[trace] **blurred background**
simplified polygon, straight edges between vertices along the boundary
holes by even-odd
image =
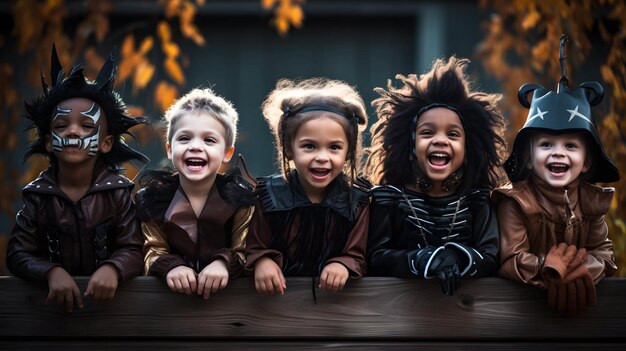
[[[0,2],[0,173],[0,274],[7,274],[4,258],[6,243],[21,203],[21,188],[48,166],[45,158],[35,157],[23,163],[24,148],[34,135],[25,131],[23,101],[41,95],[40,72],[49,80],[51,46],[55,42],[62,66],[67,70],[75,63],[84,63],[87,77],[94,78],[107,56],[112,53],[118,62],[117,88],[134,116],[148,116],[153,124],[135,129],[136,141],[128,141],[151,158],[149,169],[168,165],[165,155],[160,120],[165,109],[178,97],[195,87],[209,87],[233,102],[240,115],[239,134],[235,151],[244,155],[253,176],[267,175],[277,170],[272,137],[258,108],[277,79],[320,76],[344,80],[357,87],[367,104],[370,124],[377,118],[369,104],[376,96],[372,88],[382,86],[397,74],[424,73],[435,59],[452,55],[469,58],[472,62],[468,70],[474,82],[474,89],[503,95],[501,107],[508,120],[507,140],[511,142],[517,130],[523,125],[527,112],[517,101],[517,88],[528,81],[555,89],[560,73],[558,61],[559,36],[564,33],[570,37],[567,53],[568,73],[572,86],[591,80],[600,81],[606,89],[604,102],[592,111],[608,153],[626,179],[626,121],[622,117],[626,111],[626,8],[621,0],[538,1],[486,0],[479,1],[353,0],[128,0],[19,0]],[[620,276],[625,276],[626,238],[623,181],[612,184],[617,190],[607,221],[615,249]],[[132,179],[140,171],[129,165],[125,175]]]

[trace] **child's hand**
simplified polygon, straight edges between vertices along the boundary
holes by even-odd
[[[101,302],[113,299],[119,280],[119,273],[116,267],[112,264],[104,264],[94,272],[89,281],[84,296],[92,296],[95,302]]]
[[[349,276],[348,269],[341,263],[334,262],[325,266],[321,273],[320,278],[320,283],[319,287],[325,291],[334,293],[342,290]]]
[[[286,289],[286,281],[280,268],[271,258],[263,257],[256,263],[254,272],[255,278],[255,288],[259,293],[269,295],[284,294],[284,290]]]
[[[204,299],[208,299],[211,293],[216,293],[219,289],[223,289],[227,285],[229,278],[228,270],[224,261],[219,258],[207,266],[202,270],[198,276],[198,285],[197,294],[202,295]]]
[[[168,286],[173,292],[182,293],[189,295],[197,291],[197,285],[196,274],[194,270],[186,266],[181,265],[174,268],[167,273],[166,277],[166,281]]]
[[[53,267],[47,274],[47,276],[49,287],[49,293],[46,299],[46,304],[48,304],[55,301],[59,305],[65,304],[65,311],[71,314],[75,301],[79,308],[83,308],[82,298],[79,290],[73,278],[61,267]]]

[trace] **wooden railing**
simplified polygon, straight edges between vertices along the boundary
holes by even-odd
[[[83,349],[160,349],[183,348],[188,350],[203,349],[313,349],[331,346],[365,349],[385,349],[395,347],[410,349],[500,349],[504,348],[545,349],[624,349],[626,345],[626,278],[606,278],[597,285],[598,301],[595,306],[576,316],[565,315],[549,309],[545,291],[498,278],[489,278],[462,282],[462,287],[451,297],[442,294],[436,281],[425,281],[370,277],[349,282],[341,293],[329,294],[317,290],[317,304],[313,300],[310,278],[289,278],[285,295],[272,297],[257,294],[249,278],[241,278],[231,282],[227,288],[205,300],[197,296],[187,296],[170,292],[162,281],[152,277],[138,277],[120,286],[113,301],[99,304],[86,300],[84,308],[68,315],[58,306],[44,304],[48,286],[11,277],[0,277],[0,348],[49,349],[53,347]],[[83,292],[89,278],[77,277],[79,287]]]

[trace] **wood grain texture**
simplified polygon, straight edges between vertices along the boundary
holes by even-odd
[[[85,308],[67,316],[59,306],[44,304],[48,286],[11,277],[0,277],[0,340],[17,342],[28,340],[31,344],[48,340],[81,340],[89,343],[96,342],[131,341],[149,343],[182,340],[190,341],[239,342],[311,342],[304,345],[318,345],[331,342],[404,342],[415,341],[435,343],[526,342],[592,342],[597,340],[620,343],[626,342],[626,279],[606,278],[597,286],[598,302],[594,307],[574,317],[558,313],[549,308],[545,291],[498,278],[488,278],[464,282],[452,298],[442,294],[437,282],[370,277],[350,282],[339,294],[327,294],[317,290],[317,304],[313,300],[310,278],[289,278],[285,295],[272,297],[257,294],[251,281],[246,278],[235,280],[224,290],[205,300],[197,296],[188,296],[171,293],[163,282],[154,277],[138,277],[122,285],[112,302],[97,305],[86,299]],[[79,288],[84,291],[89,278],[77,277]]]

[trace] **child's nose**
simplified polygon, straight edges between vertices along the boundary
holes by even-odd
[[[195,139],[192,139],[188,145],[189,145],[189,150],[199,150],[201,149],[201,145],[202,141],[198,139],[194,138]]]
[[[80,126],[77,124],[69,124],[67,129],[67,133],[66,137],[79,137],[80,135]]]
[[[315,159],[316,161],[321,162],[326,162],[328,160],[328,156],[326,152],[320,152],[316,154]]]
[[[438,145],[448,145],[448,140],[445,136],[441,135],[436,135],[434,139],[433,140],[433,144]]]

